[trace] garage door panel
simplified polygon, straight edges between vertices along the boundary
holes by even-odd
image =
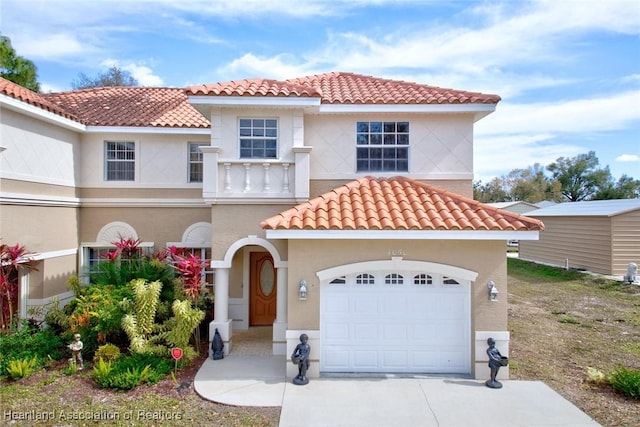
[[[379,310],[378,303],[378,297],[375,295],[362,295],[357,298],[351,297],[353,301],[353,309],[351,313],[354,315],[359,314],[377,314]]]
[[[328,371],[337,372],[348,372],[350,369],[350,352],[339,347],[335,346],[332,346],[327,349],[326,353],[323,357],[325,365]]]
[[[409,332],[412,326],[405,323],[396,323],[394,324],[381,324],[380,327],[382,331],[382,339],[386,342],[395,341],[399,341],[406,342],[409,337]]]
[[[398,313],[407,313],[407,297],[404,295],[394,295],[385,297],[377,296],[380,301],[380,310],[382,314],[388,316],[392,316]]]
[[[338,314],[340,313],[349,314],[349,299],[345,298],[345,294],[340,293],[338,294],[327,295],[324,302],[324,311],[329,314]]]
[[[381,351],[381,365],[383,369],[387,369],[391,371],[397,370],[400,368],[405,368],[408,364],[408,352],[405,350],[402,351],[394,350]]]
[[[353,365],[356,370],[373,372],[377,370],[379,365],[378,360],[378,351],[374,350],[354,350],[353,353]]]
[[[334,341],[337,340],[342,340],[347,341],[350,337],[349,331],[349,327],[348,323],[340,322],[327,322],[323,326],[326,339]]]
[[[469,284],[451,285],[432,285],[414,286],[407,284],[390,286],[381,281],[373,285],[344,284],[339,286],[321,285],[321,372],[347,372],[434,373],[470,373],[470,299]]]
[[[379,330],[378,323],[356,323],[353,327],[353,331],[352,340],[359,342],[365,342],[370,341],[375,343],[379,341]]]

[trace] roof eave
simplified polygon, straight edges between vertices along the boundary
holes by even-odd
[[[495,111],[497,104],[479,104],[474,104],[322,104],[319,108],[319,113],[418,113],[473,113],[476,121]]]
[[[358,240],[388,240],[392,239],[403,240],[468,240],[472,241],[479,240],[539,240],[539,231],[491,230],[324,230],[294,229],[266,229],[266,235],[267,239],[298,239],[321,240],[343,239]]]
[[[49,111],[37,106],[35,106],[4,94],[0,94],[0,106],[38,119],[75,131],[82,131],[86,130],[86,126],[79,122]]]

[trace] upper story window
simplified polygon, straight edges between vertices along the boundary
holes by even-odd
[[[374,121],[370,122],[357,122],[356,131],[357,172],[408,172],[409,136],[409,122],[389,122]]]
[[[277,158],[277,133],[278,123],[277,119],[239,119],[239,126],[240,158]]]
[[[189,143],[189,158],[188,162],[189,178],[189,182],[203,182],[203,154],[200,149],[200,147],[208,145],[207,143]]]
[[[110,181],[135,181],[135,143],[127,141],[105,141],[105,180]]]

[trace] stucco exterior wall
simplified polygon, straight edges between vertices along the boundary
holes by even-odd
[[[99,133],[83,134],[82,141],[82,160],[79,165],[79,184],[83,187],[106,188],[178,188],[201,187],[203,183],[188,183],[188,164],[189,142],[209,143],[209,135],[172,134],[168,135],[157,134]],[[129,141],[135,143],[135,181],[105,181],[105,141]]]
[[[5,149],[0,156],[0,178],[67,186],[74,186],[77,181],[77,168],[80,163],[79,152],[79,146],[80,138],[78,133],[55,125],[44,122],[3,107],[0,117],[0,145]]]
[[[507,330],[507,292],[506,257],[504,253],[504,241],[435,241],[393,240],[374,241],[364,240],[289,240],[288,312],[288,329],[305,330],[318,330],[320,326],[320,287],[316,272],[332,267],[369,260],[389,260],[392,253],[403,253],[403,259],[425,261],[450,265],[478,272],[477,280],[471,284],[471,322],[473,330]],[[494,281],[500,293],[499,302],[489,302],[487,284],[490,279]],[[300,302],[297,294],[299,281],[303,279],[308,281],[308,299]]]
[[[222,260],[229,247],[238,240],[253,235],[261,238],[265,238],[265,232],[260,226],[261,221],[289,208],[289,205],[268,205],[213,205],[211,209],[212,237],[213,246],[212,251],[212,258],[215,260]],[[278,251],[283,260],[286,260],[286,241],[282,240],[271,241]]]
[[[188,227],[197,222],[211,222],[211,211],[210,207],[192,208],[176,207],[170,208],[148,207],[82,207],[80,211],[79,237],[81,242],[95,242],[99,231],[106,225],[115,221],[122,221],[134,228],[140,240],[146,242],[154,242],[156,250],[163,249],[168,242],[180,242],[184,233]]]
[[[368,174],[356,173],[356,121],[409,121],[410,127],[409,170],[407,174],[415,179],[436,180],[458,179],[473,180],[473,116],[469,114],[442,114],[429,116],[409,113],[395,114],[391,113],[383,114],[367,113],[369,114],[310,115],[304,116],[305,145],[313,147],[311,154],[310,175],[312,179],[341,179],[352,180]],[[375,173],[376,176],[393,176],[399,173]]]

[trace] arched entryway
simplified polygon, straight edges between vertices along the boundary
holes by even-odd
[[[256,236],[250,236],[238,240],[229,247],[222,260],[212,260],[211,266],[215,269],[215,290],[214,319],[210,325],[210,338],[217,328],[225,343],[225,352],[232,352],[233,329],[245,329],[251,326],[269,325],[273,326],[273,354],[286,354],[287,294],[286,288],[288,269],[287,261],[283,261],[279,252],[272,243]],[[234,257],[237,253],[241,254],[243,261],[241,267],[240,280],[243,284],[242,295],[230,298],[230,281],[233,274],[238,275],[238,266],[234,266]]]

